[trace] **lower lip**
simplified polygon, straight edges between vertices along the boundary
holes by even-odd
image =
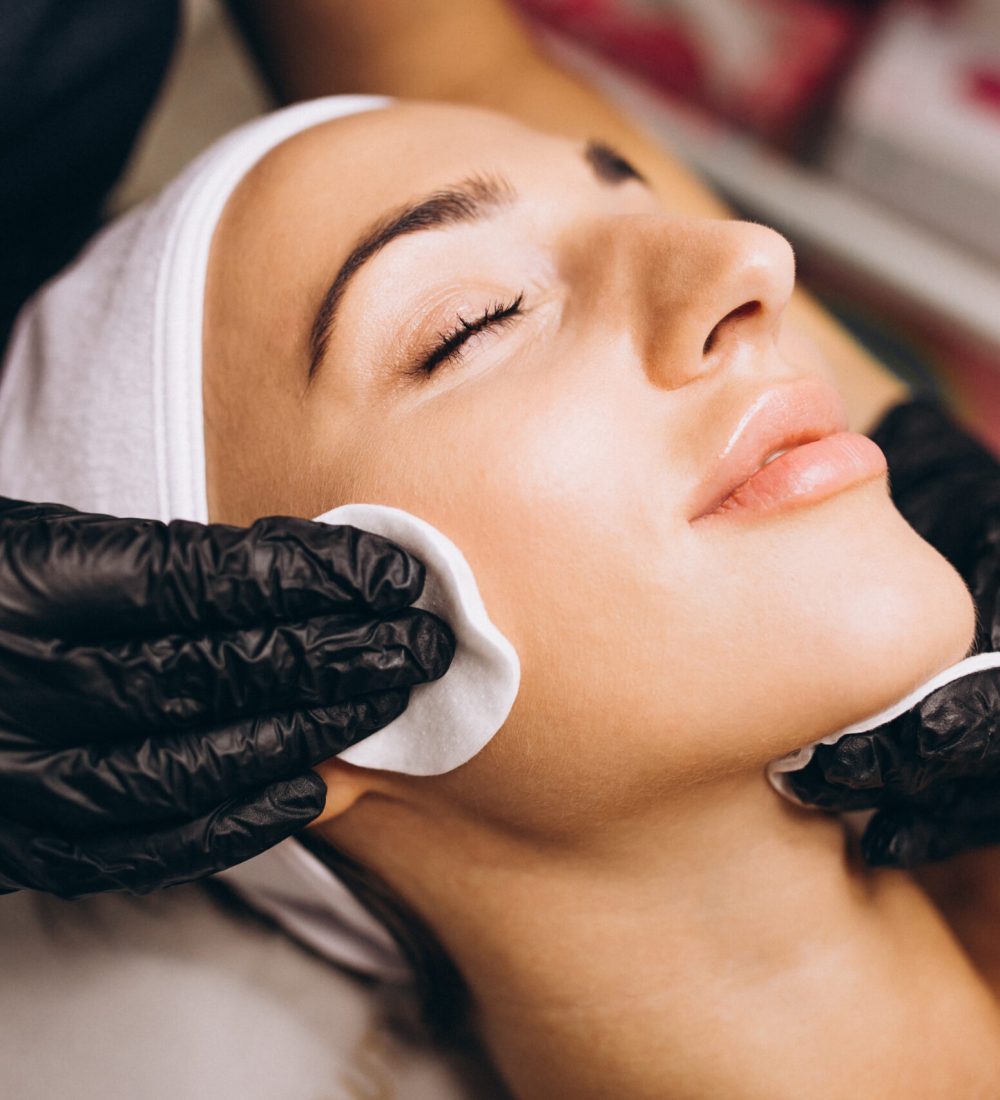
[[[884,454],[873,441],[857,433],[839,432],[817,441],[796,446],[762,468],[734,490],[711,512],[704,517],[747,514],[756,515],[779,513],[822,501],[848,488],[885,474],[887,468]]]

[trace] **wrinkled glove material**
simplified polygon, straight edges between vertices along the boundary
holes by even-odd
[[[202,877],[255,856],[308,824],[325,806],[326,785],[310,768],[393,722],[406,707],[412,687],[443,675],[454,653],[454,637],[445,623],[413,605],[423,591],[426,571],[411,554],[377,535],[355,529],[274,516],[243,528],[82,514],[64,507],[0,500],[0,891],[30,888],[69,898],[111,889],[140,893]]]

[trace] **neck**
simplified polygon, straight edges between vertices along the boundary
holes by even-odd
[[[1000,1095],[1000,1037],[993,1000],[926,899],[903,873],[866,871],[850,859],[838,820],[787,805],[754,773],[690,791],[658,812],[599,831],[583,846],[553,851],[470,830],[444,844],[405,828],[385,873],[433,924],[471,988],[487,1044],[519,1099],[574,1098],[753,1097],[879,1095],[883,1098]]]

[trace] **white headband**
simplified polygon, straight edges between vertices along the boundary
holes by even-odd
[[[82,510],[161,519],[208,520],[202,410],[202,316],[207,264],[212,236],[227,199],[242,178],[266,153],[294,134],[326,121],[387,106],[389,99],[341,95],[298,104],[243,125],[201,154],[158,196],[127,214],[100,234],[71,266],[25,306],[15,327],[0,383],[0,496],[65,503]],[[220,877],[296,936],[331,959],[387,981],[407,981],[410,971],[387,931],[366,912],[324,866],[295,841],[288,841]]]

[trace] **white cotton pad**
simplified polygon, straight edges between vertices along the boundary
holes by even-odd
[[[959,678],[989,669],[1000,668],[1000,652],[988,652],[969,657],[942,671],[891,706],[866,719],[838,731],[813,743],[798,749],[768,764],[766,771],[768,779],[778,792],[797,805],[815,808],[801,801],[792,790],[787,777],[789,773],[800,771],[809,763],[817,746],[833,744],[847,735],[871,731],[896,719],[918,704],[929,695]]]
[[[493,738],[508,716],[519,688],[520,668],[517,652],[488,616],[470,566],[455,544],[429,523],[405,511],[380,505],[347,504],[317,517],[317,522],[351,526],[386,537],[413,554],[426,568],[425,590],[413,606],[432,612],[448,623],[456,638],[456,653],[446,675],[439,680],[413,687],[407,710],[390,724],[337,755],[352,765],[420,776],[438,775],[453,770],[471,759]]]

